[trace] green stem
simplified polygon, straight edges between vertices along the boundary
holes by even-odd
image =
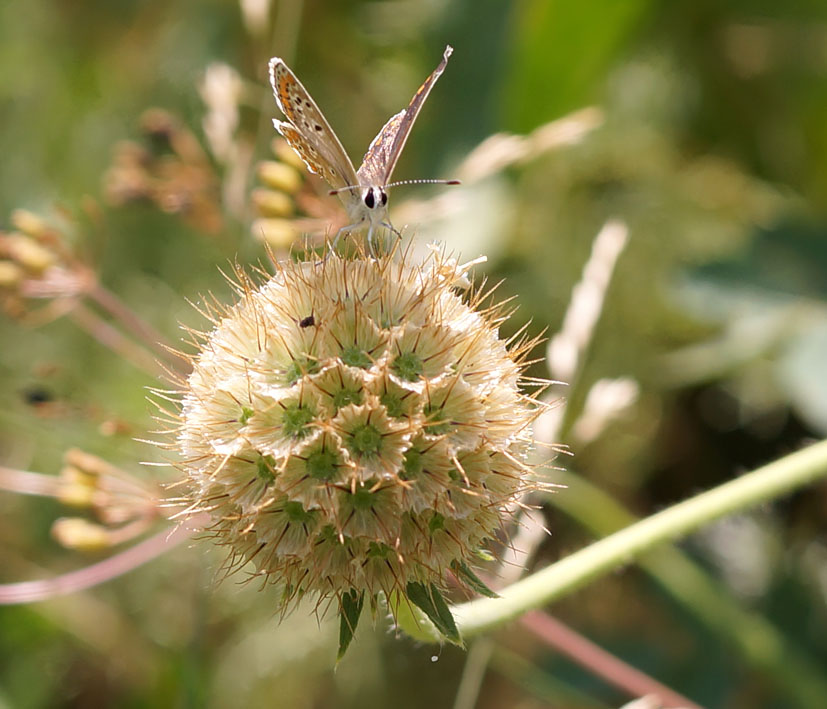
[[[774,683],[792,705],[803,707],[818,706],[827,694],[827,680],[820,666],[791,643],[769,620],[738,603],[723,585],[676,547],[666,544],[644,555],[638,563],[677,602],[683,605],[685,611],[707,627],[709,632],[717,635],[737,649],[745,659]],[[605,536],[638,521],[616,501],[582,477],[570,472],[558,471],[554,481],[566,486],[566,493],[553,496],[551,503],[585,527],[596,536]]]
[[[712,521],[733,513],[776,498],[827,475],[827,441],[823,441],[651,516],[581,550],[501,591],[499,599],[480,599],[452,608],[460,632],[466,638],[491,630],[519,616],[529,610],[539,608],[580,588],[599,576],[626,564],[659,544],[682,537]]]

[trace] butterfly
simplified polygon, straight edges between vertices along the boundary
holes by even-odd
[[[358,170],[355,170],[341,143],[315,102],[290,68],[277,56],[269,61],[270,80],[277,104],[287,121],[273,120],[274,126],[304,162],[310,171],[323,177],[332,188],[330,193],[338,195],[346,210],[351,223],[339,229],[333,241],[334,249],[341,233],[368,227],[367,244],[372,248],[372,236],[377,226],[383,226],[398,234],[388,220],[387,206],[388,202],[387,188],[403,183],[390,183],[391,176],[413,126],[423,105],[434,85],[445,69],[453,50],[451,46],[446,46],[442,60],[416,92],[407,107],[390,118],[372,141]],[[404,183],[428,183],[459,184],[457,180],[411,180]]]

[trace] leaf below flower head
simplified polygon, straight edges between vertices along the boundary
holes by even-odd
[[[463,643],[450,610],[441,593],[433,583],[428,587],[418,582],[409,582],[406,587],[406,594],[409,600],[423,611],[433,623],[439,632],[448,640],[456,645],[463,646]]]
[[[481,595],[491,598],[500,598],[499,594],[491,589],[470,569],[466,563],[460,560],[455,560],[450,566],[460,580],[466,584],[474,591]]]
[[[337,656],[337,662],[341,660],[350,644],[352,640],[361,615],[364,602],[364,592],[358,593],[354,588],[342,595],[340,609],[340,621],[339,644]]]

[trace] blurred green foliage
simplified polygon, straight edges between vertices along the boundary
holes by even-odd
[[[187,301],[209,291],[224,301],[232,296],[218,269],[263,257],[244,217],[226,215],[223,230],[213,236],[149,205],[105,206],[91,219],[87,196],[102,202],[102,180],[117,141],[137,135],[137,119],[149,106],[162,106],[200,137],[204,109],[197,88],[207,64],[221,60],[236,68],[246,82],[240,130],[255,144],[254,159],[266,158],[275,108],[265,84],[267,58],[282,55],[305,81],[354,158],[392,112],[399,111],[450,42],[456,49],[409,142],[397,178],[448,176],[469,150],[495,131],[527,132],[588,104],[602,108],[605,122],[583,141],[514,166],[463,193],[469,207],[438,233],[468,259],[487,252],[489,277],[506,279],[498,294],[518,296],[519,311],[503,330],[557,331],[595,235],[608,218],[624,219],[630,229],[585,366],[567,393],[571,425],[592,383],[604,377],[632,376],[641,385],[638,401],[594,441],[581,445],[564,429],[576,455],[563,464],[644,515],[827,434],[827,4],[805,0],[784,3],[702,0],[693,3],[436,0],[274,2],[270,21],[250,26],[236,2],[6,0],[0,4],[0,221],[20,206],[63,222],[108,287],[173,341],[179,324],[205,325]],[[279,626],[266,590],[213,580],[221,554],[196,543],[98,589],[30,606],[0,608],[0,707],[189,706],[451,706],[465,659],[461,650],[418,647],[365,624],[335,674],[335,627],[300,610]],[[759,668],[732,645],[737,628],[711,627],[637,569],[601,581],[551,611],[608,649],[707,707],[817,706],[827,700],[802,681],[827,655],[825,488],[821,486],[698,535],[682,546],[723,588],[721,606],[735,603],[763,617],[795,653]],[[0,463],[14,467],[56,473],[65,449],[79,446],[143,476],[172,477],[137,465],[161,454],[136,440],[154,427],[144,388],[157,383],[74,328],[65,318],[35,329],[0,320]],[[626,699],[513,627],[503,630],[477,706],[616,706]],[[57,504],[0,492],[0,582],[58,574],[91,561],[61,549],[49,536],[50,523],[64,512]],[[540,564],[587,543],[591,534],[550,505],[546,511],[553,534],[543,545]],[[49,418],[25,399],[32,387],[43,388],[62,405]],[[103,437],[99,424],[112,417],[127,423],[127,433]]]

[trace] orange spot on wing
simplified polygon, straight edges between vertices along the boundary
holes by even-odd
[[[289,120],[293,121],[295,115],[293,109],[290,90],[295,86],[295,82],[287,73],[283,73],[278,78],[278,92],[282,105],[285,114]]]

